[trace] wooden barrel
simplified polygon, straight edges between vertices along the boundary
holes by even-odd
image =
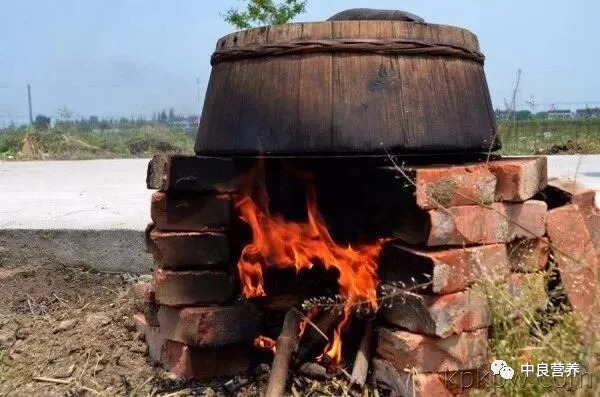
[[[464,152],[485,151],[500,146],[494,139],[496,126],[477,38],[473,33],[458,27],[393,20],[335,20],[322,22],[289,24],[251,29],[227,35],[219,40],[211,61],[213,65],[195,145],[196,153],[210,155],[379,153],[383,148],[398,153]]]

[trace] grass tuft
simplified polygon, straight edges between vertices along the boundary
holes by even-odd
[[[560,291],[547,291],[546,304],[540,305],[539,289],[533,284],[524,283],[520,293],[508,290],[505,284],[483,279],[475,287],[486,295],[492,316],[492,323],[489,338],[491,360],[500,359],[505,361],[515,370],[515,378],[507,382],[496,376],[484,390],[473,391],[470,395],[476,396],[493,395],[528,396],[553,395],[588,395],[593,391],[600,392],[600,370],[595,364],[599,353],[597,348],[590,349],[584,345],[579,329],[580,318],[566,306]],[[527,376],[521,372],[521,365],[532,364],[536,371],[538,363],[547,364],[550,369],[552,363],[579,363],[581,371],[578,377],[537,377],[535,373]],[[550,280],[556,273],[552,265],[550,270],[542,272],[546,281]]]

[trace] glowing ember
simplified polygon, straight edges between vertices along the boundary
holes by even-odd
[[[276,352],[276,341],[268,337],[261,335],[254,339],[254,347],[270,350],[274,352]]]
[[[335,362],[339,362],[341,357],[341,333],[348,322],[352,307],[359,302],[367,302],[373,309],[377,308],[376,288],[379,282],[376,272],[377,268],[377,258],[381,249],[382,241],[373,244],[342,247],[334,242],[325,223],[316,208],[316,196],[313,188],[309,189],[308,198],[308,222],[289,222],[279,215],[271,215],[268,210],[268,197],[264,188],[259,191],[256,201],[248,195],[241,195],[236,201],[236,206],[239,210],[242,218],[252,229],[253,241],[244,247],[238,265],[239,274],[243,285],[243,293],[245,297],[265,296],[263,270],[268,267],[282,268],[310,269],[314,263],[322,263],[327,269],[334,268],[339,271],[339,291],[345,300],[344,317],[334,332],[333,339],[326,348],[325,354]]]

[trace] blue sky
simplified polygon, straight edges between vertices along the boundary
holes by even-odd
[[[212,1],[194,0],[0,0],[0,120],[9,118],[25,121],[27,112],[26,83],[32,84],[34,114],[43,113],[55,118],[58,109],[65,105],[77,115],[122,116],[150,115],[157,109],[173,107],[180,113],[199,113],[210,71],[209,58],[218,37],[233,31],[218,14],[242,3],[237,0]],[[517,68],[523,69],[519,100],[522,105],[533,94],[540,110],[556,103],[561,107],[600,106],[600,76],[598,64],[600,56],[600,2],[593,0],[554,1],[526,0],[453,0],[390,1],[386,0],[309,0],[306,13],[296,21],[321,21],[341,10],[354,7],[401,9],[420,15],[428,22],[457,25],[470,29],[478,35],[482,49],[487,57],[485,68],[494,105],[502,108],[504,98],[510,97]],[[200,102],[197,97],[196,78],[200,81]]]

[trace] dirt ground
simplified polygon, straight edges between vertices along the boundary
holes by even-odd
[[[128,291],[133,283],[139,281],[138,277],[128,275],[99,273],[83,269],[53,265],[0,269],[0,396],[221,396],[259,396],[268,378],[268,365],[259,365],[246,376],[195,383],[177,379],[171,374],[149,364],[142,335],[135,332],[132,317],[134,310],[132,297]],[[320,382],[297,376],[291,386],[293,395],[345,395],[348,390],[344,381],[332,379],[326,382]]]
[[[127,291],[137,278],[126,275],[102,274],[82,269],[57,266],[0,269],[0,396],[56,396],[119,395],[138,396],[171,394],[182,395],[218,395],[219,386],[195,385],[179,381],[159,368],[154,368],[148,363],[143,336],[135,332],[132,320],[133,302]]]
[[[134,332],[131,319],[132,303],[127,293],[130,282],[120,275],[100,274],[80,269],[57,266],[43,266],[26,268],[0,269],[0,365],[0,395],[13,396],[37,395],[54,396],[96,395],[102,393],[108,395],[149,394],[158,375],[147,363],[143,338]]]

